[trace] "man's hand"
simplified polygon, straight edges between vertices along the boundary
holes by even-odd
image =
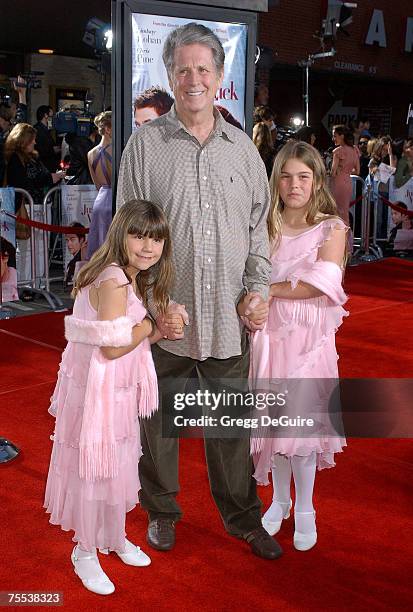
[[[269,305],[257,292],[248,292],[238,305],[237,310],[239,315],[248,328],[252,331],[262,330],[268,317]]]
[[[160,315],[156,320],[157,326],[163,337],[170,340],[178,340],[184,338],[184,326],[189,324],[189,317],[184,305],[172,303],[168,307],[166,312],[164,315]]]

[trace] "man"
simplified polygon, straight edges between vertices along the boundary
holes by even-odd
[[[40,160],[52,174],[56,171],[58,164],[57,154],[59,153],[60,148],[56,146],[48,126],[49,119],[53,116],[53,111],[51,106],[41,105],[36,112],[37,123],[34,126],[37,131],[36,142],[36,150],[38,151]]]
[[[76,264],[86,260],[87,244],[86,234],[79,234],[75,233],[73,234],[66,234],[65,237],[66,245],[69,252],[72,257],[67,266],[64,282],[65,287],[72,286],[74,277],[76,270]],[[70,226],[77,228],[84,228],[84,225],[78,222],[73,222]]]
[[[368,152],[368,146],[369,138],[366,136],[361,136],[358,143],[358,146],[360,154],[360,174],[361,178],[366,179],[369,173],[369,166],[370,156]]]
[[[171,313],[179,307],[172,305],[167,316],[157,316],[157,324],[165,338],[152,348],[158,377],[161,405],[157,415],[141,424],[141,433],[143,452],[139,467],[142,487],[140,499],[149,516],[147,543],[159,550],[170,550],[175,543],[175,522],[183,515],[175,497],[178,491],[178,439],[162,436],[163,428],[169,431],[166,419],[173,407],[166,398],[176,399],[185,389],[188,379],[195,370],[201,389],[219,391],[218,379],[242,379],[246,390],[249,365],[249,355],[246,337],[237,315],[247,316],[254,330],[263,325],[268,314],[269,250],[266,222],[270,197],[265,167],[252,141],[240,130],[226,122],[214,107],[214,97],[223,80],[225,54],[220,41],[211,30],[199,24],[191,23],[172,31],[164,44],[163,57],[175,102],[170,112],[140,128],[130,139],[123,154],[119,175],[117,201],[119,207],[132,198],[149,199],[161,205],[168,217],[172,234],[176,277],[172,298],[187,309],[190,321],[184,336],[179,326],[167,327]],[[211,491],[227,531],[232,535],[246,539],[255,555],[273,560],[281,555],[281,548],[261,526],[260,504],[253,478],[248,438],[214,438],[204,431],[206,455]]]
[[[398,201],[394,203],[397,207],[406,211],[406,213],[402,213],[400,210],[391,209],[391,218],[394,225],[390,232],[388,240],[385,246],[386,252],[392,254],[395,250],[400,251],[404,249],[408,250],[412,240],[408,240],[409,234],[404,234],[403,236],[403,230],[413,231],[413,220],[409,217],[407,205],[404,202]],[[402,232],[398,235],[399,230],[402,230]]]
[[[163,89],[159,87],[151,87],[145,91],[134,100],[134,114],[135,126],[138,128],[148,122],[168,112],[171,108],[174,102],[173,98]]]

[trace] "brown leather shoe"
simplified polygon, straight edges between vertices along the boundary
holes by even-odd
[[[280,557],[283,553],[282,549],[276,540],[268,534],[266,530],[262,527],[259,527],[246,536],[245,539],[250,545],[252,552],[259,557],[270,560],[274,560]]]
[[[160,518],[149,521],[147,533],[147,543],[156,550],[163,551],[171,550],[175,544],[175,524],[173,520],[166,518]]]

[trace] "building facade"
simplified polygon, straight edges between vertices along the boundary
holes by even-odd
[[[323,19],[327,17],[328,0],[278,0],[269,3],[269,12],[259,14],[258,42],[267,50],[266,57],[271,56],[273,67],[258,71],[258,81],[268,84],[270,92],[270,105],[277,114],[277,122],[287,126],[292,115],[299,113],[304,115],[304,97],[305,92],[304,69],[298,65],[312,54],[329,51],[333,46],[336,52],[334,56],[321,59],[315,59],[309,70],[309,123],[315,128],[321,144],[326,146],[330,139],[332,125],[336,123],[347,123],[359,115],[370,117],[373,133],[390,133],[395,137],[407,135],[406,120],[409,104],[413,102],[413,3],[409,0],[358,0],[358,7],[352,10],[352,22],[342,30],[338,28],[335,40],[325,38],[324,49],[319,38]]]

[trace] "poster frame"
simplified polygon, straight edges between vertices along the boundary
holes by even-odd
[[[248,135],[252,136],[255,71],[255,57],[257,30],[257,14],[251,11],[207,6],[199,4],[181,3],[158,0],[112,0],[112,28],[114,41],[122,41],[114,44],[112,52],[112,108],[114,117],[112,181],[113,193],[116,194],[116,187],[118,170],[122,153],[132,131],[130,123],[132,92],[132,13],[140,13],[197,20],[202,20],[245,24],[247,29],[246,65],[245,86],[245,131]]]

